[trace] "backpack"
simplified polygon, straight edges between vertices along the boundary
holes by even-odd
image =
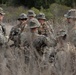
[[[19,28],[14,28],[14,26],[11,30],[10,35],[9,34],[10,39],[14,41],[15,40],[17,39],[14,37],[18,37],[20,35],[21,31],[21,29]]]

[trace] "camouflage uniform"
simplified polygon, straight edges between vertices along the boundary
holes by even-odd
[[[68,21],[67,21],[65,25],[67,33],[67,41],[72,43],[72,44],[76,46],[76,9],[72,9],[68,11],[67,14],[63,15],[68,19],[70,20]]]
[[[48,20],[47,22],[41,23],[41,24],[38,30],[38,33],[42,35],[49,36],[52,38],[54,38],[53,32],[53,28],[52,25],[48,24]],[[44,13],[39,13],[39,15],[37,15],[37,19],[40,20],[41,19],[45,21],[46,20],[45,15]]]
[[[44,25],[41,25],[38,31],[38,33],[46,36],[48,35],[48,28],[46,23],[42,24]]]
[[[55,44],[55,41],[51,40],[47,37],[43,35],[39,35],[37,32],[31,33],[33,32],[30,32],[26,33],[22,33],[21,36],[25,36],[21,38],[21,41],[22,45],[29,47],[31,43],[29,42],[32,42],[33,47],[38,51],[40,55],[43,55],[44,51],[43,51],[46,46],[49,47],[55,46],[56,42]],[[30,29],[34,28],[38,28],[40,25],[41,24],[37,21],[38,20],[34,18],[32,19],[31,19],[29,23],[29,27]]]
[[[18,23],[18,25],[13,27],[11,30],[10,35],[9,35],[11,40],[15,42],[13,43],[17,46],[19,43],[20,45],[20,34],[23,32],[27,31],[27,24],[25,23],[22,24],[21,21],[19,25]],[[27,20],[27,15],[23,13],[21,14],[20,15],[18,19],[19,21],[22,20]]]
[[[8,36],[6,34],[6,30],[4,22],[3,24],[1,20],[0,25],[0,44],[4,44],[8,42]],[[4,16],[6,14],[4,13],[2,8],[0,8],[0,15]]]

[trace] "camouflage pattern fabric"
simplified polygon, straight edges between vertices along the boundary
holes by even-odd
[[[35,32],[30,31],[26,33],[22,33],[21,36],[21,43],[23,46],[27,46],[30,47],[31,45],[37,50],[40,55],[43,55],[44,51],[44,49],[47,45],[47,47],[52,47],[56,46],[56,41],[50,38],[49,40],[49,37],[47,37],[41,34],[40,36],[35,30]],[[29,21],[29,25],[28,25],[31,31],[33,28],[37,28],[35,29],[38,30],[36,29],[40,27],[40,24],[37,19],[34,18]],[[32,41],[32,45],[31,43]]]
[[[48,25],[47,27],[46,23],[45,23],[39,27],[38,32],[38,33],[43,35],[48,36],[49,34]]]
[[[13,42],[17,45],[20,44],[20,34],[24,31],[28,31],[26,30],[27,28],[26,29],[27,24],[26,26],[24,25],[18,24],[18,25],[12,28],[9,36],[11,36],[9,38],[13,41],[15,41]]]
[[[6,29],[4,24],[2,23],[0,23],[0,44],[4,44],[8,42],[8,37],[6,35]]]
[[[53,40],[56,40],[55,33],[54,35],[53,28],[49,27],[50,26],[46,23],[45,23],[39,27],[38,30],[38,34],[42,35],[46,35],[44,36],[48,37]]]
[[[34,11],[32,10],[28,10],[27,15],[28,17],[32,16],[35,17],[36,15]]]
[[[42,24],[40,21],[41,24],[38,30],[38,33],[46,36],[51,36],[49,37],[54,38],[53,33],[53,28],[49,21],[46,21],[46,18],[44,13],[39,13],[37,16],[38,21],[39,20],[43,20]]]
[[[31,34],[28,33],[23,33],[21,34],[22,38],[21,36],[21,42],[23,46],[25,46],[29,47],[30,45],[31,40],[32,42],[32,44],[34,48],[38,51],[40,55],[42,55],[44,51],[43,51],[46,46],[48,47],[52,47],[56,45],[56,42],[52,40],[51,40],[47,37],[46,36],[37,34],[38,33],[33,34],[29,33]],[[31,35],[31,38],[30,36]]]
[[[25,13],[21,13],[18,18],[18,20],[27,20],[27,15]]]
[[[15,39],[16,41],[15,37],[16,39],[20,34],[21,33],[26,30],[26,26],[27,26],[24,22],[24,24],[21,23],[17,25],[12,28],[9,36],[10,36],[10,39],[14,41]],[[21,13],[18,18],[19,22],[21,20],[25,20],[26,22],[27,18],[27,15],[25,13]]]
[[[46,20],[45,14],[44,13],[40,13],[37,15],[37,19],[41,19]]]
[[[0,14],[5,15],[5,14],[2,8],[0,6]]]
[[[64,17],[69,18],[73,18],[71,19],[76,18],[76,9],[71,9],[69,10],[68,11],[64,16]]]
[[[4,23],[0,23],[1,28],[2,26],[2,31],[3,35],[6,35],[6,31],[5,24]]]
[[[67,42],[69,42],[76,46],[76,22],[75,21],[73,22],[66,22],[65,25],[65,29],[67,33],[67,39],[66,37]]]
[[[5,35],[0,34],[0,44],[2,44],[2,45],[8,42],[8,37],[4,36]]]
[[[31,20],[30,18],[28,25],[30,29],[33,28],[39,28],[40,27],[40,23],[39,22],[36,18],[32,18]]]
[[[68,36],[69,41],[76,47],[76,26],[75,28],[71,29],[70,34]]]

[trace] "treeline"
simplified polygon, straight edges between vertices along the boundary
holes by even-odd
[[[15,7],[20,6],[24,6],[28,8],[30,8],[34,7],[38,9],[42,9],[40,8],[42,7],[46,9],[49,8],[50,4],[55,3],[62,4],[60,5],[65,5],[71,7],[75,7],[76,5],[76,0],[0,0],[0,4],[3,4],[7,6],[17,6]]]

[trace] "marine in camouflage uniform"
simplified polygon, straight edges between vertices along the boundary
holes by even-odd
[[[46,23],[46,18],[44,13],[39,13],[37,16],[37,18],[41,25],[40,26],[38,30],[38,32],[39,34],[47,36],[52,35],[53,31],[52,33],[53,30],[53,28],[50,24],[49,26],[47,22]]]
[[[28,32],[22,33],[21,36],[21,47],[24,48],[25,52],[26,53],[32,54],[34,57],[36,55],[37,58],[41,59],[43,56],[45,52],[45,48],[48,47],[47,52],[50,52],[49,48],[52,47],[54,47],[56,44],[56,42],[43,35],[39,35],[38,33],[38,29],[40,26],[40,24],[37,19],[33,18],[29,21],[28,27],[29,26],[30,31]],[[29,60],[30,55],[27,54],[25,55],[27,59],[28,58]],[[31,53],[29,53],[29,52],[30,52]],[[47,57],[47,59],[48,59],[48,58]],[[27,60],[26,59],[26,61],[27,61]]]
[[[22,33],[21,36],[25,36],[21,38],[21,42],[23,46],[27,46],[25,45],[30,46],[30,42],[32,42],[33,47],[36,48],[37,51],[42,53],[39,54],[43,54],[43,53],[42,49],[46,46],[47,46],[51,47],[55,45],[55,42],[51,40],[47,37],[43,35],[39,35],[38,33],[38,29],[40,26],[40,24],[37,19],[33,18],[29,21],[29,25],[28,25],[30,29],[30,32]]]
[[[67,18],[65,26],[67,33],[67,41],[71,43],[75,46],[76,46],[76,9],[70,9],[72,10],[68,10],[67,14],[63,15]]]
[[[6,34],[6,30],[4,22],[3,24],[2,21],[5,14],[3,11],[3,10],[0,6],[0,44],[4,44],[8,42],[8,36]]]
[[[28,19],[27,20],[27,24],[28,24],[30,19],[37,17],[36,16],[35,12],[32,10],[28,10],[27,15]]]
[[[71,74],[75,74],[76,73],[75,69],[75,65],[76,61],[75,62],[76,58],[76,47],[75,49],[76,45],[76,9],[70,9],[72,10],[68,10],[68,12],[64,15],[66,18],[66,20],[64,24],[62,24],[66,26],[65,27],[63,30],[60,30],[60,33],[58,33],[59,42],[57,43],[61,46],[57,48],[59,49],[55,48],[57,49],[57,52],[55,56],[55,65],[54,63],[55,67],[53,68],[59,69],[59,68],[63,70],[59,72],[58,71],[58,69],[56,74],[57,75],[57,73],[60,73],[60,72],[64,75],[65,75],[66,72],[68,75]],[[66,35],[67,36],[65,40],[64,35]],[[67,64],[66,65],[66,66],[63,65]]]
[[[11,40],[14,41],[14,42],[15,43],[10,46],[16,45],[14,46],[19,46],[20,42],[20,35],[22,32],[26,32],[27,30],[27,15],[23,13],[21,13],[18,19],[18,20],[20,23],[16,26],[14,26],[11,30],[10,35],[9,35]]]

